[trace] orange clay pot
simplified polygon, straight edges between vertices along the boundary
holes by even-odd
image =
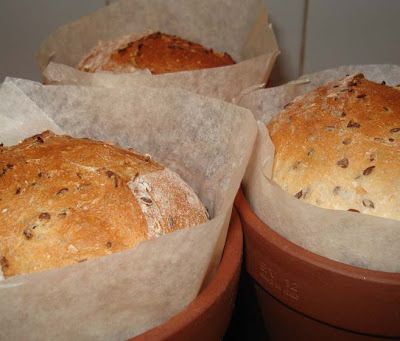
[[[258,300],[268,332],[272,340],[370,340],[386,338],[400,338],[400,273],[388,273],[363,269],[340,263],[315,254],[292,243],[271,229],[254,214],[240,190],[236,199],[235,204],[241,218],[245,239],[245,251],[246,269],[255,282]]]
[[[228,326],[234,306],[236,297],[242,257],[243,240],[241,224],[238,215],[234,208],[232,215],[225,246],[222,258],[218,269],[212,280],[201,292],[197,297],[186,309],[163,324],[144,333],[130,340],[132,341],[159,340],[195,341],[198,340],[221,340]]]

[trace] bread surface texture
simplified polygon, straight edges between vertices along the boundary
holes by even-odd
[[[268,130],[275,148],[275,154],[273,170],[273,180],[285,190],[300,200],[325,208],[358,212],[400,220],[400,91],[393,87],[366,80],[362,74],[349,76],[339,81],[333,81],[297,98],[291,103],[285,106],[284,110],[268,123]]]
[[[89,72],[104,71],[116,72],[117,73],[132,72],[138,69],[148,69],[154,74],[159,74],[200,69],[217,67],[235,64],[234,60],[226,53],[218,53],[206,48],[199,44],[174,36],[158,32],[156,32],[135,40],[130,37],[123,37],[118,40],[106,42],[99,42],[80,62],[77,67],[81,70]]]
[[[131,248],[143,241],[179,229],[203,223],[207,220],[205,208],[191,188],[175,173],[151,160],[149,156],[145,156],[103,142],[57,135],[50,132],[45,132],[27,139],[13,147],[0,147],[0,265],[5,277],[60,267]]]

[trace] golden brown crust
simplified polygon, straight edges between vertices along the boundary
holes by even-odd
[[[205,210],[196,195],[177,175],[152,161],[147,157],[102,142],[55,135],[49,131],[27,139],[12,148],[0,147],[0,264],[5,276],[38,271],[67,265],[130,248],[142,241],[177,229],[206,222]],[[147,183],[144,192],[138,191],[136,182]],[[153,206],[164,207],[163,211],[142,209]],[[171,182],[166,174],[172,173],[175,180]],[[145,180],[150,177],[157,178],[158,182]]]
[[[86,57],[78,64],[78,68],[83,71],[94,72],[99,70],[117,72],[132,72],[135,68],[144,69],[148,69],[154,74],[158,74],[217,67],[235,64],[234,60],[226,53],[219,53],[215,52],[211,49],[206,49],[202,45],[188,41],[178,37],[158,32],[146,36],[134,41],[127,41],[124,39],[113,49],[111,53],[105,49],[97,47],[90,52],[88,57]]]
[[[396,219],[400,218],[400,92],[394,88],[367,80],[360,74],[332,82],[300,97],[290,104],[276,117],[268,125],[269,132],[276,149],[273,173],[273,179],[284,189],[300,200],[326,208],[346,210]]]

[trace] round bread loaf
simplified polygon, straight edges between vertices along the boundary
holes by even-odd
[[[45,132],[25,140],[16,146],[8,147],[0,147],[0,263],[4,276],[9,276],[59,267],[84,261],[91,258],[109,254],[133,247],[142,241],[182,228],[196,225],[207,221],[207,212],[195,193],[177,174],[154,162],[148,157],[102,142],[56,135],[50,132]]]
[[[149,69],[153,74],[157,74],[217,67],[235,64],[234,60],[226,53],[219,53],[215,52],[211,49],[207,49],[200,45],[175,36],[169,35],[158,32],[143,37],[135,41],[130,37],[124,37],[119,40],[106,42],[101,42],[81,60],[77,67],[80,70],[89,72],[104,71],[108,71],[121,73],[128,72],[132,72],[138,69]]]
[[[359,74],[331,82],[297,98],[268,124],[268,129],[276,150],[273,169],[273,180],[285,190],[300,200],[325,208],[352,211],[400,220],[400,92],[395,88],[369,81]]]

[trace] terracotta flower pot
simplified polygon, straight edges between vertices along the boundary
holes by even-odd
[[[269,334],[273,340],[337,340],[359,340],[392,337],[400,337],[400,274],[372,271],[347,265],[319,256],[292,243],[272,230],[253,213],[241,192],[239,192],[235,204],[241,217],[245,240],[245,257],[247,270],[256,283],[257,296]]]
[[[234,306],[236,297],[241,265],[243,244],[242,228],[239,217],[235,209],[233,209],[232,216],[224,250],[219,268],[211,281],[202,291],[198,296],[186,309],[163,324],[146,332],[130,340],[133,341],[158,340],[188,340],[192,341],[199,340],[221,340],[226,330],[230,320]]]

